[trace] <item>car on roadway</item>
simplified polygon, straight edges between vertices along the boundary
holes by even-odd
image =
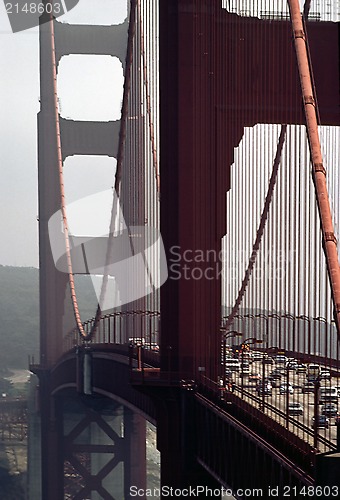
[[[319,404],[331,403],[338,404],[338,392],[337,387],[333,386],[321,386],[319,390]]]
[[[264,383],[271,387],[272,389],[272,381],[270,377],[268,376],[264,378]]]
[[[291,415],[303,415],[303,407],[301,403],[297,402],[290,402],[288,406],[288,413]]]
[[[331,375],[329,371],[327,370],[321,370],[319,376],[319,380],[329,380],[331,379]]]
[[[250,373],[248,378],[249,382],[256,382],[260,381],[262,377],[261,376],[260,374],[255,372],[252,372]]]
[[[335,417],[338,415],[338,411],[337,406],[333,403],[326,403],[328,404],[324,404],[321,408],[321,415],[324,415],[328,417]]]
[[[271,383],[273,388],[277,388],[280,387],[281,383],[281,380],[277,379],[274,378],[274,379],[270,376],[269,375],[268,379]]]
[[[265,377],[262,381],[262,377],[260,381],[259,381],[257,386],[260,386],[265,385],[263,386],[270,388],[268,389],[272,389],[272,382],[269,377]]]
[[[306,365],[302,364],[298,364],[296,368],[296,373],[299,374],[301,373],[304,374],[306,373],[307,369]]]
[[[240,362],[236,359],[232,358],[226,358],[224,361],[225,369],[233,372],[237,372],[237,374],[240,370],[241,366]]]
[[[282,355],[278,355],[275,357],[275,361],[276,365],[278,365],[280,364],[285,366],[288,361],[288,358],[286,356]]]
[[[136,346],[137,347],[143,347],[144,349],[159,352],[159,346],[157,343],[153,342],[147,342],[145,338],[137,337],[130,337],[128,340],[130,346],[132,347]]]
[[[262,362],[265,364],[274,364],[274,361],[272,357],[268,356],[264,356]]]
[[[312,418],[312,422],[311,426],[314,430],[315,427],[319,428],[323,428],[328,429],[329,427],[329,419],[324,415],[319,415],[317,419],[317,422],[315,422],[315,417]]]
[[[315,384],[312,382],[306,382],[302,387],[301,391],[305,394],[306,393],[313,393],[315,390]]]
[[[313,382],[317,381],[318,377],[320,373],[320,365],[315,363],[309,363],[307,367],[306,376],[308,382]]]
[[[340,425],[340,415],[336,415],[338,416],[335,416],[334,421],[335,425]]]
[[[255,361],[262,361],[263,357],[263,353],[258,351],[253,351],[252,354],[252,360]]]
[[[272,388],[271,384],[264,384],[264,387],[263,384],[261,384],[256,387],[256,390],[259,396],[260,395],[265,394],[263,395],[271,396],[272,394]]]
[[[288,386],[287,383],[283,383],[282,385],[281,383],[279,390],[280,394],[286,394],[288,392],[289,394],[293,394],[294,393],[294,389],[292,385],[289,382]]]
[[[276,368],[275,370],[273,370],[270,374],[271,379],[274,379],[281,380],[282,376],[282,372],[281,374]]]
[[[295,361],[288,361],[285,366],[286,370],[291,370],[296,371],[297,367],[298,367],[298,363]]]

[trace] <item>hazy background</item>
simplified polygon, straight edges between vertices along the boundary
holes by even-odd
[[[38,27],[23,32],[12,34],[4,4],[0,1],[0,140],[1,162],[0,203],[0,265],[23,266],[38,267],[38,230],[37,115],[39,108],[39,62]],[[58,79],[58,91],[60,99],[60,112],[62,116],[79,120],[117,120],[120,115],[123,79],[122,68],[118,59],[107,56],[65,56],[60,64]],[[65,163],[66,192],[69,202],[87,194],[103,190],[113,185],[113,177],[115,169],[115,160],[107,157],[70,157]],[[69,13],[59,18],[60,21],[81,24],[121,24],[127,16],[127,0],[80,0],[79,4]],[[84,233],[83,227],[77,231],[76,224],[84,220],[79,213],[71,217],[71,226],[75,233]],[[97,207],[102,211],[106,206],[108,218],[109,210],[108,200],[103,200],[103,207]],[[87,233],[91,233],[90,225],[95,223],[95,216],[87,224],[88,228]]]
[[[0,265],[25,266],[38,266],[37,137],[37,114],[39,110],[39,61],[38,28],[12,34],[4,4],[0,0],[0,142],[1,162],[0,201]],[[118,60],[109,56],[66,56],[61,60],[58,77],[58,89],[60,100],[60,112],[63,117],[86,120],[117,120],[120,115],[123,79],[122,68]],[[115,160],[107,157],[74,157],[67,158],[65,165],[66,196],[69,203],[92,193],[112,188],[115,169]],[[58,19],[64,22],[87,24],[121,24],[126,17],[128,0],[80,0],[78,5],[69,13]],[[69,214],[69,221],[73,234],[91,234],[99,215],[109,219],[110,200],[103,198],[103,202],[91,216],[82,216],[77,212]],[[337,20],[339,15],[339,0],[314,0],[311,8],[316,12],[326,12],[328,19]],[[250,0],[225,0],[231,11],[250,11],[254,2]],[[336,175],[331,183],[335,188],[333,199],[337,223],[339,217],[339,199],[338,195],[339,177],[336,170]],[[270,9],[281,10],[287,9],[287,0],[273,0],[270,4]],[[263,0],[263,6],[269,9],[267,0]]]

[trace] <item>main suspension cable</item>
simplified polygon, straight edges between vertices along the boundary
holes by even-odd
[[[312,172],[320,218],[323,237],[323,243],[332,293],[334,306],[334,314],[337,327],[338,337],[340,339],[340,274],[339,261],[337,249],[337,242],[334,231],[330,206],[326,181],[326,173],[323,163],[319,136],[315,95],[313,88],[305,33],[298,0],[288,0],[298,67],[303,100],[307,131],[310,149],[312,164]]]

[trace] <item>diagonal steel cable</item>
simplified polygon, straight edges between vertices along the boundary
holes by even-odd
[[[337,248],[337,241],[335,236],[326,181],[326,171],[324,167],[318,130],[316,94],[313,87],[311,63],[308,53],[308,45],[302,17],[300,11],[299,0],[288,0],[293,34],[293,38],[295,47],[302,94],[311,159],[312,167],[312,172],[316,195],[323,237],[323,244],[332,294],[334,309],[334,315],[337,327],[338,339],[340,339],[340,275],[339,258]],[[307,15],[308,9],[304,8]]]

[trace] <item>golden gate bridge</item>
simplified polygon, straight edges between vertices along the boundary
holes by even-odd
[[[339,351],[340,275],[338,253],[339,66],[338,13],[328,5],[307,0],[301,8],[298,1],[268,3],[207,0],[131,0],[124,24],[107,26],[74,25],[60,22],[47,12],[40,18],[41,108],[38,117],[39,153],[39,208],[41,321],[40,363],[30,367],[39,377],[43,499],[128,497],[131,484],[146,485],[145,456],[141,452],[136,463],[131,443],[143,450],[140,419],[145,417],[157,425],[158,448],[161,453],[161,483],[179,488],[201,484],[249,488],[287,487],[338,486],[339,479],[330,471],[338,469],[337,425],[333,415],[327,428],[318,427],[320,390],[339,385]],[[121,120],[102,122],[73,120],[60,117],[57,84],[61,62],[69,54],[106,54],[119,59],[125,72]],[[106,233],[99,237],[73,235],[69,227],[64,177],[67,158],[74,155],[105,155],[116,159],[111,222]],[[257,392],[241,366],[241,373],[226,374],[230,346],[240,344],[241,350],[256,344],[262,360],[253,362],[253,371],[259,371],[263,389]],[[74,275],[91,274],[98,306],[92,319],[81,317]],[[287,357],[283,380],[294,392],[273,387],[270,398],[264,397],[264,384],[278,353]],[[289,371],[293,361],[305,365],[316,364],[329,374],[325,380],[315,379],[312,394],[303,393],[306,374]],[[119,424],[110,424],[105,416],[115,413],[116,405],[122,405]],[[302,404],[303,416],[291,415],[288,411],[292,402]],[[233,377],[235,392],[227,391],[227,377]],[[80,438],[85,429],[90,429],[87,442]]]

